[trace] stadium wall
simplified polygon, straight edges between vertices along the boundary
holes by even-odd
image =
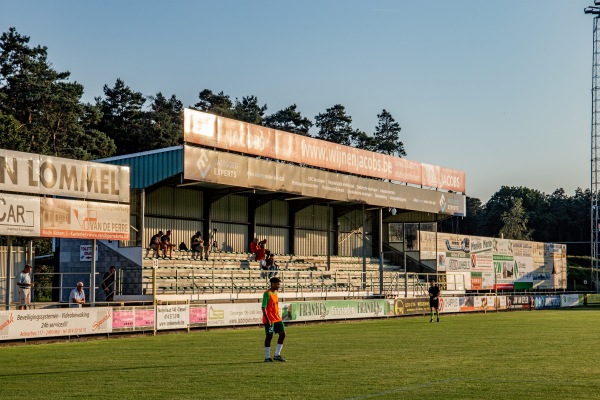
[[[152,332],[164,330],[245,326],[260,326],[262,315],[259,303],[235,303],[193,304],[180,302],[180,304],[162,304],[153,306],[58,308],[35,310],[24,310],[0,311],[0,341],[28,340],[70,336],[136,332]],[[337,300],[280,302],[280,313],[286,323],[396,317],[427,314],[429,310],[428,298],[392,299]],[[451,313],[570,308],[600,304],[600,294],[574,294],[534,296],[525,295],[503,296],[491,296],[441,297],[440,313]]]

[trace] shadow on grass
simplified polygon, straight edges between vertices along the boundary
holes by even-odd
[[[74,370],[63,370],[40,372],[27,372],[27,376],[59,375],[89,373],[103,373],[107,372],[107,368],[96,368],[98,369]],[[176,365],[179,367],[198,367],[218,365],[240,365],[263,364],[276,364],[274,363],[265,363],[263,359],[259,361],[237,362],[215,362],[200,364],[196,364]],[[146,370],[157,369],[172,368],[174,365],[154,365],[150,366],[126,367],[111,367],[110,372],[121,371],[127,371]],[[7,377],[23,376],[23,371],[15,371],[14,373],[0,374],[0,378]]]

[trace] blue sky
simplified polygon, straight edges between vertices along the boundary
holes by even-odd
[[[47,46],[50,60],[57,71],[71,71],[71,79],[85,85],[85,102],[102,95],[103,85],[113,86],[117,78],[123,79],[128,86],[149,96],[161,92],[167,96],[174,94],[187,106],[197,103],[200,90],[223,91],[234,99],[253,94],[268,107],[267,115],[295,103],[304,116],[311,118],[337,103],[344,105],[356,128],[373,133],[381,109],[387,109],[402,126],[401,137],[409,159],[466,171],[467,194],[485,201],[502,186],[524,186],[547,193],[563,187],[572,196],[577,187],[590,187],[590,142],[592,43],[592,17],[582,12],[593,0],[443,0],[233,1],[160,1],[0,0],[0,32],[14,26],[19,33],[32,37],[30,44]]]

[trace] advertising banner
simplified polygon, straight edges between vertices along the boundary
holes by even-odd
[[[184,141],[191,143],[254,155],[343,172],[407,183],[465,193],[465,172],[416,162],[392,156],[334,143],[305,136],[272,129],[189,109],[184,109]]]
[[[318,301],[289,303],[288,313],[291,315],[291,321],[305,321],[360,318],[381,317],[389,314],[389,303],[385,300],[341,300],[337,301]]]
[[[530,309],[531,307],[531,297],[526,295],[515,295],[511,296],[507,296],[507,308],[510,309]]]
[[[222,326],[251,325],[258,325],[262,324],[262,312],[260,303],[236,303],[232,304],[211,304],[207,305],[207,327]]]
[[[464,215],[466,208],[466,197],[461,194],[435,191],[325,171],[241,156],[236,154],[219,152],[203,148],[184,146],[184,179],[209,182],[240,187],[257,188],[275,191],[282,191],[303,196],[324,198],[332,200],[360,202],[372,205],[452,215]]]
[[[3,193],[0,193],[0,235],[7,235],[37,237],[40,237],[40,198]]]
[[[429,298],[397,298],[395,302],[394,309],[394,315],[410,315],[425,314],[430,312],[429,302]]]
[[[134,307],[114,307],[113,310],[112,328],[113,332],[124,331],[133,331],[135,326],[135,321],[134,317],[135,309]]]
[[[419,239],[420,241],[420,254],[421,260],[436,260],[437,251],[436,247],[437,243],[436,237],[437,233],[428,231],[420,231]]]
[[[58,336],[69,336],[112,332],[112,315],[111,308],[86,308],[77,309],[26,310],[12,311],[0,311],[0,340],[27,339]]]
[[[506,309],[507,305],[507,301],[506,296],[477,296],[473,298],[473,304],[474,310],[487,310]]]
[[[586,294],[585,296],[586,304],[589,305],[600,305],[600,294]]]
[[[129,204],[116,204],[49,198],[41,198],[41,218],[40,237],[47,237],[74,238],[87,239],[129,240]]]
[[[187,329],[189,322],[189,305],[185,304],[183,305],[160,305],[156,306],[156,330],[179,329]]]
[[[474,302],[474,297],[468,296],[470,297],[460,297],[459,300],[459,307],[461,312],[475,311]]]
[[[0,149],[0,191],[71,197],[82,199],[93,199],[129,203],[130,179],[129,167],[82,161]]]
[[[535,296],[535,309],[554,308],[560,308],[561,306],[561,300],[559,295],[554,295],[550,296]]]
[[[207,326],[207,309],[206,305],[189,305],[189,321],[190,325],[197,326]]]
[[[564,294],[560,296],[560,307],[578,307],[583,305],[584,303],[584,295],[582,294]]]
[[[140,307],[113,307],[113,313],[112,326],[113,332],[130,331],[145,331],[154,329],[154,307],[142,306]]]
[[[499,255],[493,254],[493,262],[496,278],[495,288],[499,290],[513,290],[514,288],[515,272],[514,257],[506,255]]]
[[[461,298],[457,297],[441,297],[440,300],[440,304],[439,309],[440,313],[455,313],[460,312],[460,304]]]

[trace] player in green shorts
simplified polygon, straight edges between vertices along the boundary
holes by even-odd
[[[278,299],[278,294],[277,292],[280,286],[280,278],[274,277],[269,280],[271,285],[269,290],[265,291],[263,295],[262,308],[262,318],[266,336],[264,344],[265,352],[265,362],[273,362],[273,360],[283,362],[287,361],[280,354],[286,336],[285,327],[279,312]],[[275,354],[272,360],[270,354],[271,350],[270,345],[274,333],[278,334],[277,344]]]

